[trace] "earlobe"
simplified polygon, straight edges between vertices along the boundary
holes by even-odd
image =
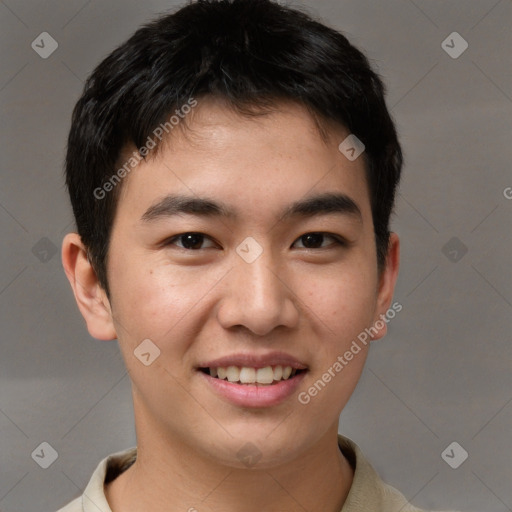
[[[61,256],[64,270],[72,288],[78,307],[86,322],[88,330],[91,336],[100,340],[112,340],[117,338],[114,326],[110,304],[105,292],[101,287],[95,272],[88,258],[86,249],[77,233],[68,233],[63,239]]]
[[[389,242],[385,268],[382,272],[379,280],[376,310],[375,315],[373,320],[372,339],[377,340],[385,336],[387,332],[387,321],[386,314],[390,308],[399,271],[400,253],[400,241],[397,233],[391,232]]]

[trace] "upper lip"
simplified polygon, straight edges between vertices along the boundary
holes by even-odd
[[[213,368],[233,366],[241,367],[262,368],[269,366],[289,366],[296,369],[307,369],[307,366],[294,357],[287,353],[274,351],[262,354],[252,354],[244,353],[232,354],[199,364],[197,368]]]

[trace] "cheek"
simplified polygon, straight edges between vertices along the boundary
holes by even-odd
[[[167,265],[134,265],[127,261],[119,261],[118,269],[112,273],[114,313],[121,351],[137,392],[155,407],[154,413],[158,415],[158,400],[173,398],[178,403],[180,399],[180,391],[174,380],[183,378],[187,370],[186,357],[188,348],[195,338],[197,326],[205,323],[200,321],[203,314],[201,301],[213,285],[213,278],[204,275],[199,280],[199,271],[194,275],[174,269]],[[161,351],[149,366],[145,366],[136,356],[136,350],[148,338]]]
[[[222,278],[222,273],[206,273],[202,268],[177,268],[160,262],[144,265],[131,263],[131,258],[119,258],[117,268],[112,271],[112,290],[115,318],[124,330],[124,343],[131,346],[146,338],[152,339],[162,349],[178,350],[177,339],[188,339],[184,330],[191,329],[187,318],[201,316],[202,302],[209,291]],[[180,336],[174,334],[179,332]]]
[[[345,274],[340,272],[335,276],[331,276],[320,279],[318,275],[304,279],[302,283],[305,290],[304,301],[313,330],[311,335],[312,357],[311,375],[305,380],[298,398],[300,404],[304,406],[303,412],[311,417],[325,417],[332,422],[336,421],[352,394],[358,382],[366,360],[369,345],[358,340],[358,336],[370,325],[376,302],[376,297],[373,283],[362,275],[352,272]]]
[[[366,272],[349,270],[329,273],[322,276],[311,274],[302,279],[300,285],[303,290],[304,303],[319,321],[320,327],[331,333],[330,339],[348,342],[368,326],[373,316],[377,299],[374,281],[366,268]]]

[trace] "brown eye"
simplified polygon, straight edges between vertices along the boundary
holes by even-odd
[[[169,240],[165,245],[176,245],[181,248],[189,250],[200,250],[204,242],[209,239],[205,234],[199,233],[190,232],[177,235]],[[177,241],[181,241],[181,244],[175,242]]]
[[[298,240],[303,243],[303,248],[310,249],[325,248],[332,244],[322,246],[322,244],[326,238],[329,239],[334,240],[334,244],[340,245],[344,245],[343,241],[338,237],[327,233],[319,232],[313,232],[302,235]]]

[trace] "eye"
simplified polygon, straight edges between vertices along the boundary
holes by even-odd
[[[304,246],[299,248],[313,249],[320,248],[325,248],[332,244],[322,246],[322,242],[327,238],[334,240],[334,244],[345,246],[346,244],[342,238],[338,236],[322,232],[310,232],[312,233],[307,233],[299,237],[297,241],[301,241]],[[297,243],[295,241],[294,245]]]
[[[215,244],[205,235],[201,233],[192,232],[188,232],[177,235],[169,239],[165,243],[165,245],[176,245],[182,249],[191,250],[197,250],[209,247],[201,247],[205,240],[209,240],[211,244],[210,247],[215,247]],[[175,242],[177,241],[181,241],[181,245]]]

